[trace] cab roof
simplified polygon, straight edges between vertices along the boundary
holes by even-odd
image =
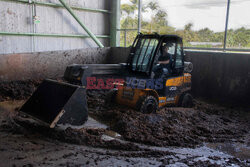
[[[144,34],[140,33],[139,35],[138,33],[138,37],[145,38],[143,37],[148,38],[156,38],[160,39],[169,38],[174,38],[179,40],[183,40],[182,39],[180,36],[176,35],[169,34],[163,35],[157,34],[159,33],[149,34]]]

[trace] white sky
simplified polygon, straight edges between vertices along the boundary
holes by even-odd
[[[227,4],[227,0],[142,0],[142,4],[146,4],[151,1],[158,2],[161,9],[165,10],[168,14],[168,18],[169,25],[174,27],[178,29],[183,29],[184,25],[190,22],[194,25],[193,29],[196,30],[207,27],[214,31],[224,31],[225,27],[226,9]],[[237,28],[241,27],[250,28],[250,0],[231,0],[230,12],[229,19],[229,23],[228,28]],[[149,19],[151,14],[148,12],[143,15],[143,19]],[[128,3],[130,0],[121,0],[121,3]]]

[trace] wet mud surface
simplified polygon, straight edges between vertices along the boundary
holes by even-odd
[[[86,145],[96,147],[113,149],[118,150],[132,150],[130,151],[142,150],[134,144],[130,143],[123,143],[116,140],[106,141],[102,139],[102,136],[109,133],[109,131],[105,129],[101,128],[102,129],[88,128],[75,129],[68,127],[65,129],[56,128],[52,129],[37,122],[29,118],[24,115],[15,111],[11,113],[2,112],[5,118],[1,123],[0,127],[0,131],[5,132],[16,135],[24,135],[28,136],[31,135],[35,135],[40,138],[48,138],[71,144]]]
[[[156,146],[170,146],[193,147],[206,142],[226,142],[231,141],[244,142],[242,139],[245,134],[247,134],[250,127],[250,119],[249,114],[245,117],[245,110],[238,110],[225,108],[200,101],[195,101],[195,108],[179,108],[175,107],[162,109],[155,114],[144,114],[125,107],[111,104],[105,104],[105,101],[93,95],[89,97],[89,107],[95,109],[92,110],[94,116],[108,124],[109,124],[111,130],[115,131],[122,135],[125,140]]]
[[[41,83],[41,80],[27,80],[23,81],[19,81],[5,82],[1,82],[0,85],[0,102],[8,100],[13,100],[11,99],[20,100],[27,99],[28,97],[32,95],[32,94],[35,90],[37,86]]]
[[[227,108],[197,100],[194,108],[163,108],[155,114],[142,114],[124,106],[120,106],[115,104],[105,103],[105,92],[93,91],[88,91],[88,104],[90,116],[108,126],[108,128],[85,128],[75,129],[71,128],[61,129],[50,129],[35,122],[18,113],[17,111],[24,101],[5,102],[0,105],[0,155],[1,153],[0,162],[5,162],[6,166],[98,166],[229,166],[233,165],[238,166],[250,166],[250,157],[249,153],[250,147],[250,139],[249,135],[250,123],[249,113],[246,110],[237,108]],[[233,146],[233,144],[243,146],[245,153],[234,150],[236,154],[231,154],[230,150],[226,152],[224,147],[228,148]],[[115,138],[109,133],[116,132],[122,136]],[[16,99],[26,97],[26,93],[24,96],[20,96]],[[238,146],[231,149],[239,149]],[[240,153],[245,156],[239,156]]]

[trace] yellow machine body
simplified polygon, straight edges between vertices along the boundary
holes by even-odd
[[[116,98],[116,102],[120,104],[125,105],[132,107],[136,109],[140,107],[140,99],[143,97],[150,96],[148,95],[154,96],[157,100],[158,98],[158,107],[162,107],[167,105],[169,104],[173,105],[177,105],[179,101],[180,96],[185,92],[191,90],[191,74],[187,73],[184,73],[184,74],[180,76],[167,78],[164,80],[164,84],[163,89],[159,90],[149,89],[135,89],[129,88],[125,86],[118,89]]]

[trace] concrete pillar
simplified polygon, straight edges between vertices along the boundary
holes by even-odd
[[[112,47],[116,47],[120,45],[120,32],[116,30],[120,28],[120,0],[111,0],[112,5],[111,12],[112,12],[111,15],[110,21],[111,19],[110,35],[111,39],[110,40],[110,44]]]

